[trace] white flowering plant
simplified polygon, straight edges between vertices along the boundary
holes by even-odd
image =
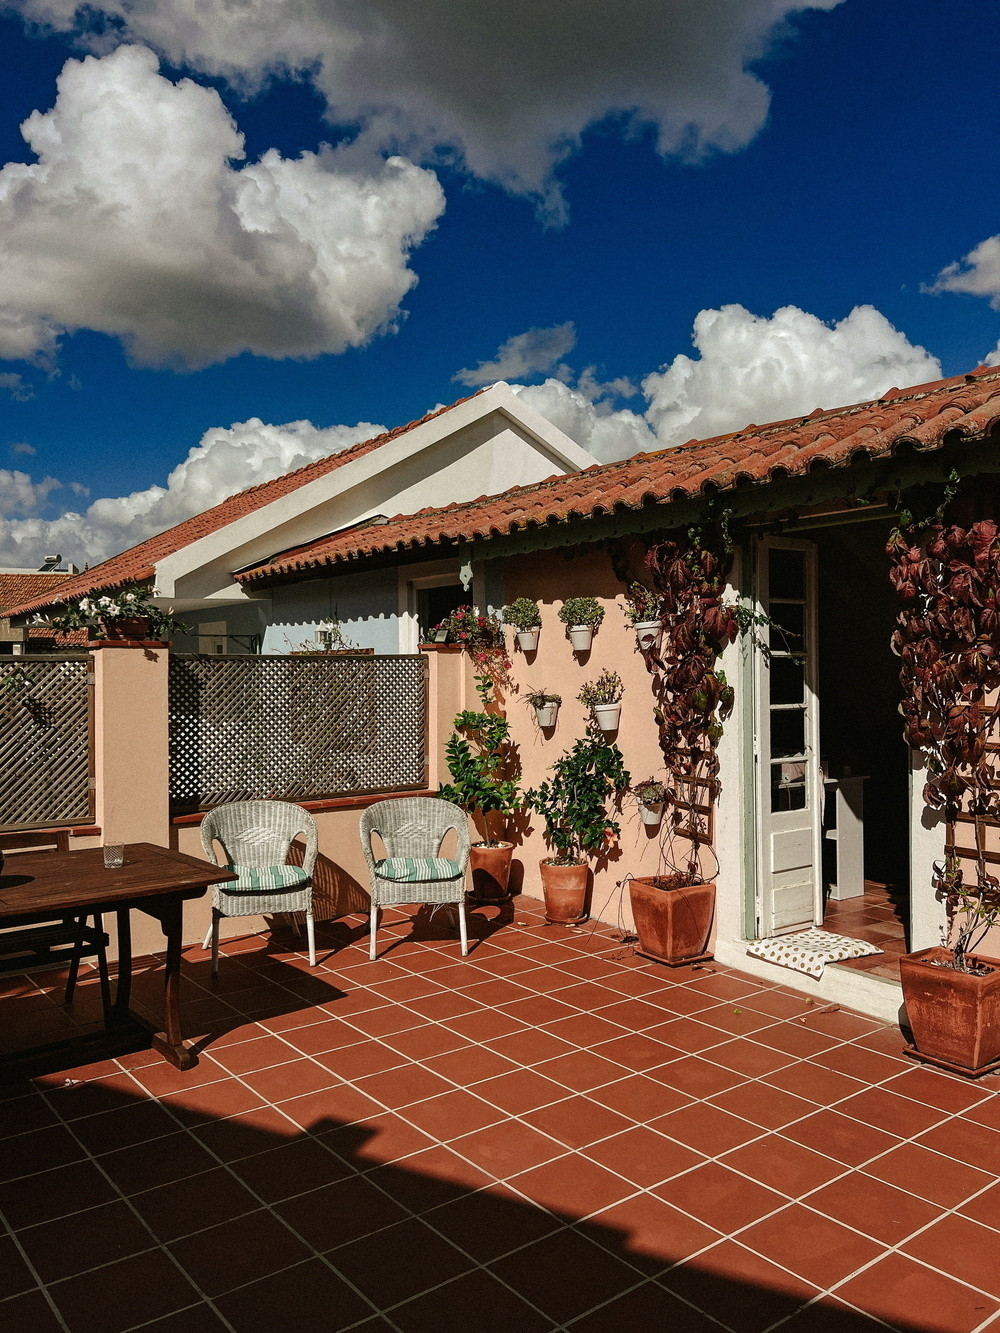
[[[148,622],[148,638],[167,639],[179,632],[186,632],[188,627],[174,615],[171,608],[164,609],[151,602],[157,594],[157,589],[138,585],[128,585],[111,594],[96,596],[85,596],[67,603],[61,614],[47,618],[46,624],[63,633],[85,628],[96,639],[108,637],[107,623],[120,620],[142,620]]]

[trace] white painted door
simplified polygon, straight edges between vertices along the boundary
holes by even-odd
[[[754,637],[755,682],[758,932],[764,938],[822,924],[823,902],[821,847],[821,784],[819,760],[819,713],[816,689],[816,548],[812,542],[768,537],[756,544],[756,598],[760,609],[774,622],[759,628]]]

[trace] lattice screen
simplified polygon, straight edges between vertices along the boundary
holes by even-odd
[[[0,664],[0,825],[28,825],[90,820],[90,736],[88,676],[89,662],[85,659],[47,659],[14,658]]]
[[[265,797],[299,800],[367,792],[385,792],[423,787],[426,777],[427,685],[425,660],[422,656],[232,657],[172,655],[170,663],[170,795],[174,810],[204,808],[232,801]]]

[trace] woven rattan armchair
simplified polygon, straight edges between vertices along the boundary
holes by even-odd
[[[378,912],[381,906],[399,904],[457,904],[462,956],[468,953],[467,925],[465,913],[465,880],[470,844],[467,815],[455,804],[435,797],[411,797],[378,802],[363,811],[360,827],[362,845],[370,876],[370,958],[375,959]],[[457,835],[456,859],[441,857],[441,850],[445,837],[453,829]],[[384,859],[376,860],[371,847],[372,833],[378,833],[388,853]]]
[[[204,947],[211,941],[213,974],[218,972],[219,921],[224,917],[296,912],[305,912],[310,967],[316,965],[314,920],[312,905],[312,876],[317,855],[317,831],[313,816],[296,804],[269,800],[253,800],[216,807],[206,815],[201,825],[201,840],[206,859],[235,871],[235,880],[215,886],[213,894],[212,924],[205,938]],[[298,835],[305,835],[305,852],[301,867],[286,863],[291,844]],[[217,840],[225,851],[225,860],[218,860],[213,843]]]

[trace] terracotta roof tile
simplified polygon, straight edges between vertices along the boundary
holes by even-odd
[[[245,585],[261,584],[389,551],[403,553],[431,545],[467,542],[557,522],[692,497],[707,489],[723,491],[742,484],[762,485],[784,476],[798,476],[819,468],[849,465],[857,459],[890,457],[904,444],[922,450],[940,449],[949,441],[982,439],[1000,420],[1000,368],[983,366],[966,375],[887,393],[877,400],[761,426],[749,426],[731,434],[645,454],[511,490],[500,495],[399,516],[388,523],[336,533],[283,553],[267,564],[236,576]]]
[[[478,396],[479,391],[435,410],[418,419],[313,462],[275,479],[249,488],[225,499],[217,505],[119,554],[68,580],[60,589],[59,603],[95,591],[104,591],[131,583],[148,581],[154,577],[156,564],[167,556],[360,457]],[[56,599],[47,595],[29,594],[11,606],[11,613],[22,614],[55,604]]]
[[[71,576],[65,572],[52,571],[38,572],[10,572],[0,571],[0,616],[6,616],[8,607],[15,607],[26,600],[40,596],[48,592],[55,586],[67,581]]]

